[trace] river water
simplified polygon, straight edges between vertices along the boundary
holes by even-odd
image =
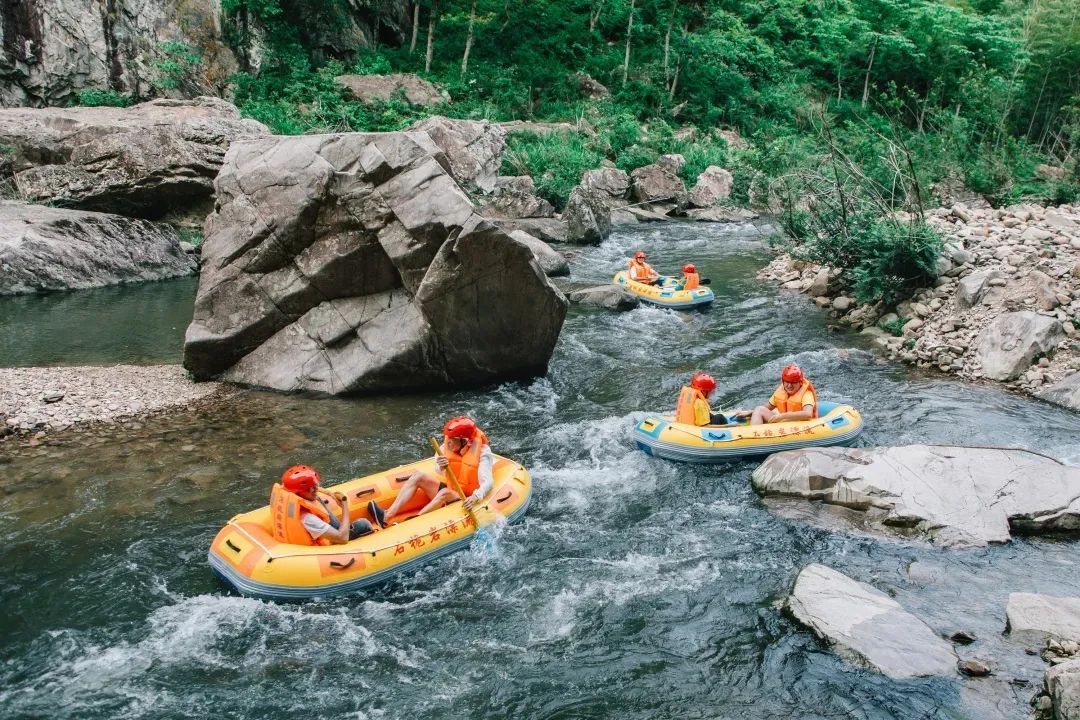
[[[1061,538],[1021,538],[1005,546],[959,551],[852,530],[837,532],[772,512],[749,488],[753,463],[690,467],[650,458],[634,449],[630,429],[646,411],[670,408],[687,373],[702,367],[717,376],[724,408],[767,398],[784,363],[795,360],[807,369],[824,398],[854,403],[869,423],[860,444],[967,443],[1030,447],[1080,465],[1080,417],[1038,402],[881,362],[856,334],[829,332],[826,317],[806,300],[753,279],[769,255],[755,226],[651,225],[617,235],[573,260],[575,279],[606,279],[639,247],[664,271],[693,259],[718,295],[712,310],[686,313],[647,308],[619,314],[572,308],[546,378],[474,391],[331,400],[246,392],[225,411],[189,411],[71,443],[0,451],[0,532],[6,548],[0,570],[0,718],[75,718],[1025,718],[1034,688],[1045,668],[1023,642],[1003,636],[1007,595],[1016,591],[1080,595],[1074,543]],[[209,541],[232,513],[265,503],[271,481],[290,463],[310,463],[335,482],[419,457],[446,416],[474,414],[490,434],[495,451],[521,460],[534,474],[534,502],[522,523],[500,529],[494,554],[461,553],[359,596],[300,604],[275,604],[230,595],[214,580],[205,560]],[[846,663],[778,610],[801,566],[819,561],[884,590],[941,633],[964,628],[980,637],[960,655],[983,658],[995,668],[993,678],[896,681]],[[101,324],[122,328],[139,306],[123,292],[97,308]],[[73,326],[62,339],[81,362],[94,333]],[[136,291],[167,295],[184,286],[164,283]],[[95,361],[143,360],[106,349]],[[48,297],[24,305],[46,317]],[[56,362],[22,355],[11,362]]]

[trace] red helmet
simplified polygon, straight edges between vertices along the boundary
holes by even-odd
[[[697,372],[692,377],[690,381],[690,387],[697,389],[706,396],[713,392],[717,386],[715,379],[711,375],[701,372]]]
[[[647,257],[646,256],[645,252],[641,251],[637,251],[634,255],[634,259],[637,260],[639,259],[643,260]]]
[[[472,419],[466,416],[459,416],[450,419],[444,426],[444,435],[449,438],[454,438],[471,439],[475,434],[477,430],[477,425]]]
[[[286,490],[297,494],[306,493],[320,484],[320,475],[314,468],[304,465],[297,465],[289,468],[284,472],[281,479],[281,483]]]
[[[783,369],[781,376],[784,382],[801,382],[806,378],[801,368],[796,364],[790,364]]]
[[[687,274],[696,273],[696,267],[692,264],[689,263],[683,266],[682,271]]]

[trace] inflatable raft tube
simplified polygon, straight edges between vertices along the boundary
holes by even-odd
[[[819,402],[819,418],[804,421],[786,422],[752,426],[747,422],[725,426],[697,426],[674,422],[672,417],[648,416],[636,425],[634,433],[635,442],[640,449],[649,455],[670,460],[698,463],[714,463],[770,454],[784,450],[846,444],[858,436],[863,431],[863,422],[860,414],[851,406],[828,402]]]
[[[632,280],[626,271],[620,271],[613,277],[613,282],[644,301],[662,307],[677,309],[687,309],[710,305],[715,298],[713,291],[709,288],[704,286],[691,290],[675,290],[676,281],[672,278],[662,277],[656,285],[650,285]]]
[[[209,549],[208,561],[214,573],[227,585],[242,595],[275,600],[300,600],[352,593],[469,546],[476,529],[460,501],[421,516],[408,518],[385,529],[341,545],[318,546],[292,545],[273,540],[269,505],[234,517],[217,534]],[[524,466],[496,454],[493,467],[494,485],[487,497],[474,508],[479,523],[484,527],[504,517],[512,523],[524,515],[531,497],[531,479]],[[435,474],[435,464],[432,458],[326,488],[347,495],[351,519],[368,518],[366,506],[372,500],[387,508],[404,481],[394,479],[419,469]]]

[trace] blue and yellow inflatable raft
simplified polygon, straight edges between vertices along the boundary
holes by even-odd
[[[299,600],[351,593],[469,546],[477,530],[460,501],[426,514],[408,518],[385,529],[340,545],[314,546],[288,544],[275,540],[271,528],[271,515],[269,505],[234,517],[218,532],[209,550],[209,563],[215,575],[242,595],[278,600]],[[516,462],[496,455],[493,467],[494,488],[473,511],[482,527],[503,519],[514,522],[524,514],[531,498],[531,479],[526,469]],[[431,458],[326,488],[348,496],[351,519],[366,517],[366,504],[373,499],[385,508],[396,495],[403,482],[397,478],[419,469],[435,474],[435,460]]]
[[[697,426],[674,422],[672,417],[648,416],[635,427],[634,436],[637,446],[647,454],[670,460],[698,463],[713,463],[769,454],[785,450],[844,444],[858,436],[863,431],[863,422],[859,413],[852,406],[828,402],[819,402],[819,418],[803,421],[777,423],[753,426],[746,422],[724,426]]]
[[[626,271],[620,271],[613,277],[613,282],[644,301],[662,307],[677,309],[687,309],[709,305],[715,298],[713,291],[707,287],[701,287],[691,290],[677,290],[675,286],[677,281],[670,277],[661,277],[656,285],[641,283],[631,279]]]

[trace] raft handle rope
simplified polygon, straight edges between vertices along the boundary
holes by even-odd
[[[329,564],[331,567],[344,570],[349,568],[355,563],[356,559],[355,557],[351,557],[347,563],[343,563],[339,561],[335,560],[331,560]]]
[[[374,494],[376,490],[374,487],[368,487],[370,488],[363,489],[356,492],[355,497],[360,498],[366,495]]]
[[[841,415],[834,417],[830,417],[826,415],[817,422],[786,432],[781,432],[763,437],[772,438],[781,438],[801,434],[820,426],[828,424]],[[695,433],[676,426],[674,422],[669,422],[669,427],[674,430],[708,442],[724,442],[719,440],[708,440],[702,437],[699,433]],[[763,423],[760,427],[768,427],[769,423]],[[750,426],[739,423],[739,425]],[[745,439],[754,439],[752,438],[742,438]]]
[[[241,552],[241,548],[232,543],[231,539],[226,539],[225,544],[232,550],[237,553]]]

